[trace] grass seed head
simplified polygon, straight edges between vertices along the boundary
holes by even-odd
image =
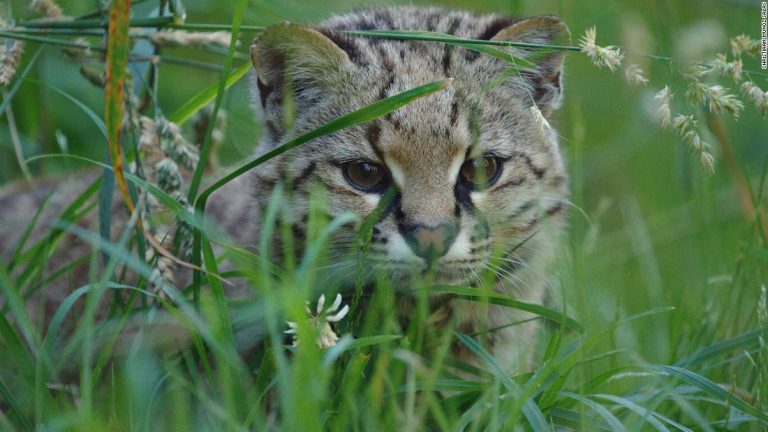
[[[579,45],[582,52],[586,53],[593,63],[599,67],[605,67],[613,72],[620,66],[624,57],[619,48],[612,46],[602,47],[596,44],[596,27],[591,27],[586,30],[584,35],[580,38]]]
[[[178,46],[199,46],[214,45],[228,47],[231,39],[231,34],[225,31],[209,32],[191,32],[179,30],[171,30],[156,32],[150,34],[150,39],[155,45]]]
[[[747,98],[753,102],[757,110],[763,114],[763,115],[768,114],[768,91],[764,91],[756,84],[752,81],[745,81],[740,88]]]
[[[629,64],[625,69],[625,77],[628,83],[632,85],[638,85],[642,86],[647,84],[650,81],[645,77],[643,69],[637,64]]]
[[[732,78],[734,82],[738,83],[742,80],[743,70],[743,63],[741,59],[737,57],[732,62],[728,62],[726,55],[718,52],[710,64],[710,71],[715,74],[723,76],[728,76]]]
[[[5,86],[9,84],[13,78],[18,68],[23,53],[24,43],[19,40],[14,40],[7,39],[0,41],[0,86]]]
[[[63,12],[61,7],[53,0],[32,0],[29,6],[30,9],[44,14],[46,18],[46,21],[60,20],[64,18]]]
[[[709,102],[708,106],[711,112],[716,113],[725,112],[737,119],[744,106],[742,102],[734,95],[728,92],[728,90],[719,85],[713,85],[708,87],[707,94]]]
[[[656,94],[653,98],[659,101],[659,107],[657,111],[659,113],[661,121],[661,126],[665,128],[669,127],[671,120],[671,112],[670,105],[673,95],[668,86],[666,86]]]
[[[734,56],[737,57],[741,56],[741,54],[754,55],[758,54],[760,49],[760,43],[746,35],[742,34],[732,38],[730,40],[731,49]]]

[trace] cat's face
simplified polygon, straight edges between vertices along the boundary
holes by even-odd
[[[455,79],[447,89],[423,98],[381,118],[318,139],[272,162],[257,173],[257,197],[267,198],[275,182],[286,179],[293,189],[289,205],[295,233],[304,233],[310,197],[318,198],[330,216],[351,212],[364,219],[379,209],[367,251],[367,270],[380,271],[399,281],[416,274],[429,273],[440,283],[471,283],[489,265],[492,254],[497,258],[498,271],[512,274],[552,238],[548,230],[558,230],[567,195],[566,177],[554,132],[544,118],[557,106],[560,96],[560,55],[541,58],[537,69],[502,80],[497,77],[509,75],[510,64],[456,47],[419,42],[385,41],[343,37],[335,29],[358,28],[385,26],[418,29],[418,17],[398,18],[387,8],[388,18],[381,11],[338,18],[317,31],[286,25],[258,39],[252,52],[259,73],[257,85],[269,135],[264,141],[269,148],[371,102],[448,76]],[[440,13],[431,30],[475,38],[490,32],[507,40],[546,41],[563,26],[551,18],[539,18],[515,23],[495,17],[475,17],[462,13]],[[332,258],[337,258],[336,268],[348,272],[357,264],[357,226],[349,225],[334,235]],[[294,106],[292,131],[284,130],[286,83],[290,83]]]

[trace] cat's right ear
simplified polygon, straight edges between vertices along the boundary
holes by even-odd
[[[324,35],[315,30],[295,24],[284,22],[268,28],[255,39],[250,49],[251,58],[256,71],[259,94],[263,107],[271,94],[285,85],[291,85],[294,91],[301,91],[309,89],[327,90],[335,86],[343,85],[347,72],[354,68],[346,52]]]

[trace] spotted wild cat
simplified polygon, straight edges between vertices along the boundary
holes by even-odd
[[[540,304],[544,297],[547,271],[563,227],[568,194],[567,179],[556,136],[546,119],[559,106],[562,95],[562,52],[502,48],[533,61],[535,67],[520,68],[494,56],[443,43],[356,37],[345,34],[343,30],[423,30],[474,39],[550,43],[569,38],[566,26],[552,15],[518,19],[434,8],[386,7],[364,9],[332,18],[315,27],[284,23],[269,28],[256,38],[250,52],[255,66],[255,104],[266,127],[258,152],[267,151],[294,137],[351,111],[413,87],[449,77],[454,80],[446,89],[411,103],[386,116],[315,140],[270,161],[213,196],[206,211],[247,247],[257,245],[263,212],[278,182],[290,187],[290,211],[295,235],[305,234],[310,192],[323,197],[330,217],[349,211],[363,218],[371,214],[389,190],[394,192],[375,225],[364,266],[382,272],[403,286],[415,275],[429,271],[438,283],[472,285],[488,266],[497,274],[495,289],[519,299]],[[455,320],[459,330],[467,333],[499,327],[488,335],[495,357],[509,370],[530,357],[536,323],[507,326],[528,316],[507,308],[467,301],[434,299],[435,315]],[[56,183],[63,183],[43,213],[31,240],[37,240],[93,176],[81,176],[62,182],[47,182],[39,189],[7,187],[0,192],[0,254],[9,257],[28,220]],[[83,264],[31,296],[43,304],[29,307],[50,315],[71,290],[86,282],[88,271]],[[89,253],[89,244],[67,235],[50,261],[50,272]],[[355,226],[345,226],[334,238],[333,249],[354,254]],[[113,219],[113,240],[126,218],[116,204]],[[338,275],[354,275],[353,261],[337,263]],[[98,233],[94,210],[79,224]]]
[[[331,217],[348,211],[363,217],[370,215],[390,188],[396,193],[374,227],[366,266],[384,272],[396,282],[406,283],[413,274],[432,271],[438,283],[476,284],[478,274],[491,264],[492,253],[500,251],[495,288],[518,299],[538,303],[543,301],[547,269],[561,233],[568,194],[566,175],[555,132],[545,119],[559,106],[562,95],[562,52],[542,54],[514,49],[515,55],[533,59],[536,67],[519,72],[505,60],[447,44],[349,36],[345,30],[424,30],[475,39],[548,43],[569,37],[566,26],[554,16],[541,16],[521,20],[435,8],[385,7],[365,9],[332,18],[313,28],[286,23],[269,28],[255,40],[250,52],[256,69],[257,102],[266,127],[260,150],[265,151],[357,108],[420,85],[448,77],[454,80],[447,89],[415,101],[384,117],[318,139],[264,165],[254,172],[256,203],[266,203],[278,181],[291,185],[291,212],[296,235],[304,234],[310,192],[324,196]],[[457,320],[458,329],[468,332],[501,327],[488,335],[496,358],[508,368],[529,358],[536,323],[503,327],[527,316],[503,307],[458,300],[443,302],[436,298],[433,307],[445,309],[443,315]],[[356,230],[352,226],[335,238],[337,250],[350,250]],[[285,130],[285,94],[293,98],[292,129]],[[354,275],[355,259],[337,276]]]

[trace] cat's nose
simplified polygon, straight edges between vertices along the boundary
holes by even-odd
[[[443,223],[434,227],[429,227],[422,225],[410,225],[403,227],[402,232],[407,243],[415,254],[423,258],[430,263],[445,255],[455,240],[458,229],[452,224]]]

